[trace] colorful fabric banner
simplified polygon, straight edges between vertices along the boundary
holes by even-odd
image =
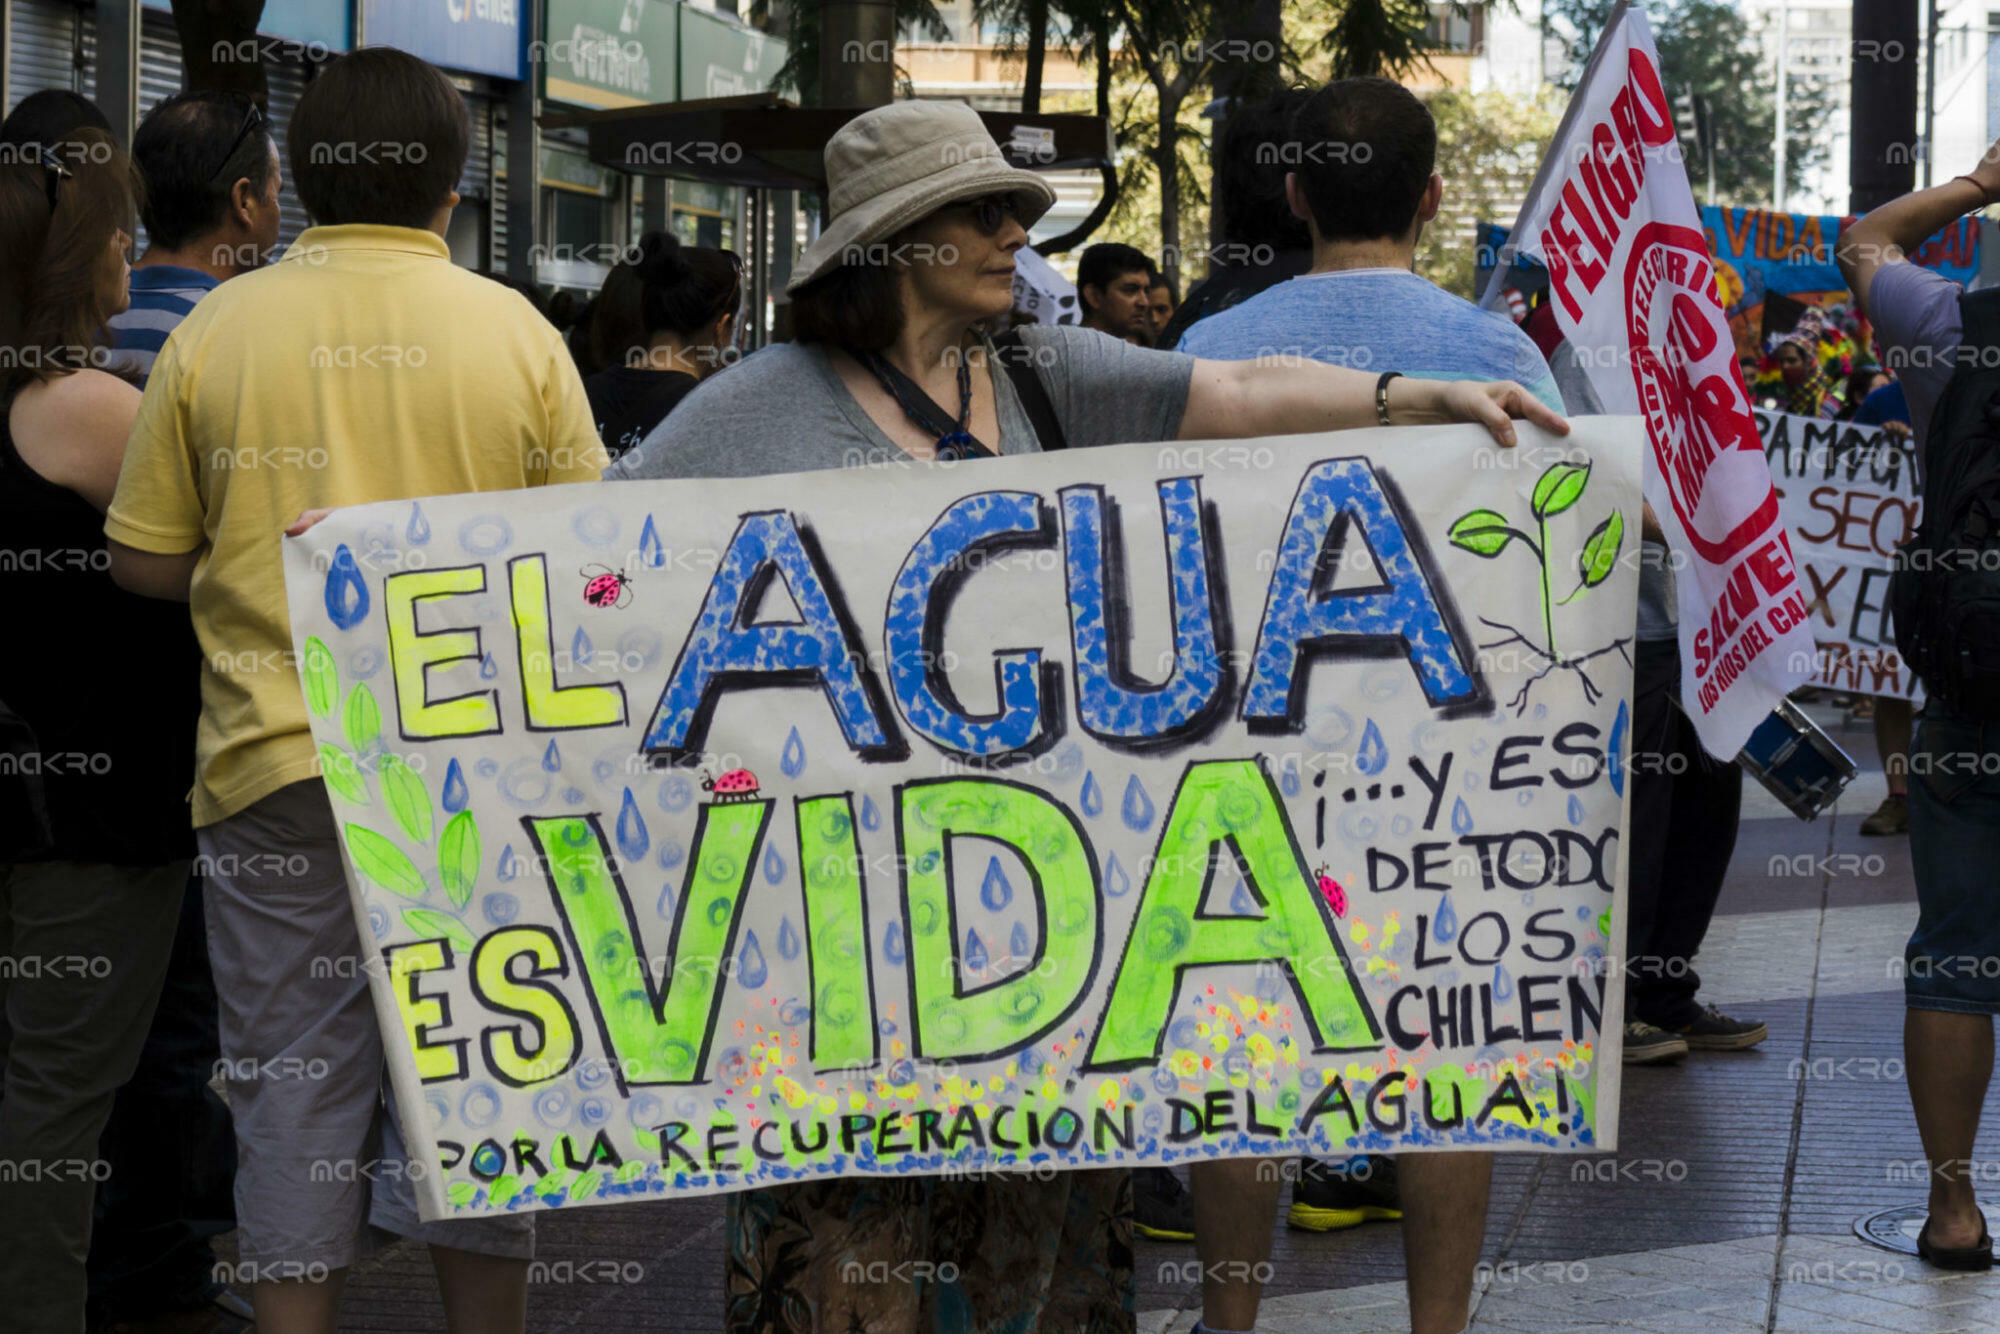
[[[1803,677],[1812,652],[1803,598],[1717,285],[1716,274],[1678,151],[1672,108],[1659,76],[1653,39],[1643,12],[1620,5],[1601,40],[1512,234],[1517,247],[1545,264],[1556,320],[1607,411],[1643,414],[1649,447],[1644,491],[1673,549],[1688,558],[1678,582],[1684,704],[1707,750],[1719,757],[1734,756],[1750,733]]]
[[[745,480],[628,483],[388,503],[340,511],[285,548],[300,673],[371,960],[368,970],[426,1216],[609,1202],[848,1174],[957,1173],[1456,1147],[1597,1151],[1615,1145],[1621,986],[1604,958],[1620,927],[1639,490],[1635,423],[1606,417],[1500,452],[1472,426],[1085,450],[938,467],[865,468]]]
[[[1910,436],[1877,428],[1759,411],[1758,426],[1777,486],[1781,514],[1804,576],[1814,646],[1810,682],[1853,693],[1922,699],[1922,688],[1897,653],[1887,603],[1894,548],[1915,533],[1921,510],[1917,444]]]

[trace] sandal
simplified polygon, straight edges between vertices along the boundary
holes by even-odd
[[[1966,1248],[1942,1248],[1933,1246],[1928,1239],[1929,1222],[1928,1217],[1917,1239],[1917,1255],[1930,1264],[1941,1269],[1963,1271],[1989,1270],[1995,1266],[1991,1236],[1983,1230],[1978,1245]]]

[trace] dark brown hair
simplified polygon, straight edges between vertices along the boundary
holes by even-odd
[[[800,343],[829,343],[851,351],[879,350],[890,345],[902,331],[903,317],[896,271],[886,264],[842,264],[799,289],[792,297],[794,340]]]
[[[368,47],[345,55],[324,66],[299,99],[286,132],[296,192],[317,224],[366,223],[414,228],[425,228],[459,183],[468,151],[470,124],[464,100],[443,73],[415,56],[391,47]]]
[[[623,364],[634,348],[645,349],[655,334],[665,331],[686,338],[739,308],[742,296],[742,261],[731,251],[683,245],[670,231],[654,231],[640,237],[634,259],[615,265],[602,287],[594,309],[591,336],[592,355],[600,367]]]
[[[119,230],[132,234],[136,182],[128,159],[102,130],[82,128],[49,145],[34,145],[31,151],[0,153],[0,399],[10,398],[23,385],[102,363],[103,325],[110,312],[103,309],[100,295],[113,238]],[[39,159],[44,146],[68,174],[62,175]],[[55,192],[55,209],[50,206],[51,182]]]
[[[1359,77],[1335,81],[1311,96],[1295,115],[1291,146],[1299,185],[1321,237],[1330,240],[1369,240],[1400,237],[1410,230],[1434,170],[1437,138],[1433,115],[1415,95],[1395,81],[1379,77]]]

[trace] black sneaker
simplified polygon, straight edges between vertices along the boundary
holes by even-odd
[[[1713,1005],[1709,1005],[1689,1024],[1676,1027],[1673,1031],[1691,1050],[1743,1050],[1756,1046],[1768,1037],[1768,1027],[1762,1022],[1736,1020],[1723,1014]]]
[[[1394,1162],[1390,1157],[1374,1156],[1344,1160],[1300,1159],[1301,1174],[1294,1185],[1287,1220],[1289,1227],[1320,1232],[1356,1227],[1370,1220],[1396,1220],[1401,1218]]]
[[[1153,1240],[1186,1242],[1194,1240],[1194,1225],[1191,1194],[1175,1173],[1165,1167],[1139,1167],[1133,1173],[1134,1228],[1139,1235]]]
[[[1648,1065],[1678,1061],[1686,1057],[1690,1049],[1690,1042],[1683,1037],[1643,1021],[1629,1019],[1624,1026],[1623,1056],[1622,1063],[1626,1065]]]

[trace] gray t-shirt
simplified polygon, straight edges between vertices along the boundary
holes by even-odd
[[[753,476],[902,461],[911,458],[882,432],[845,387],[822,345],[773,344],[701,384],[637,446],[605,469],[605,480]],[[1177,439],[1196,359],[1176,352],[1143,350],[1104,333],[1070,326],[1025,326],[1020,332],[1071,448]],[[1009,455],[1040,452],[1035,432],[1006,372],[992,364],[1000,431],[998,452]]]
[[[1955,368],[1962,335],[1962,320],[1958,302],[1964,291],[1958,283],[1935,271],[1907,261],[1880,266],[1871,281],[1865,304],[1887,363],[1903,386],[1919,455],[1928,435],[1931,414]]]

